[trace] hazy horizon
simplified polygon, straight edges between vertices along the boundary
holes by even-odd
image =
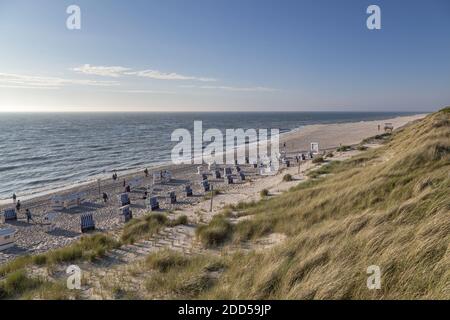
[[[420,114],[431,113],[434,111],[419,110],[415,111],[377,110],[366,111],[362,110],[323,110],[319,111],[315,110],[282,110],[278,111],[272,110],[265,111],[255,110],[232,111],[226,110],[196,111],[148,111],[125,111],[120,111],[0,111],[0,114],[72,114],[70,113],[77,114],[89,113],[96,114],[105,114],[112,113],[110,114],[131,113],[199,113],[269,113],[362,113],[360,114],[369,113],[382,113],[405,114]],[[439,109],[437,107],[436,111]]]

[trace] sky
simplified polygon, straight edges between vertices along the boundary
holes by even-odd
[[[433,111],[450,104],[450,0],[395,1],[363,0],[137,0],[130,1],[116,0],[33,0],[0,0],[0,112],[174,111]],[[81,10],[81,30],[71,30],[66,27],[66,8],[76,4]],[[381,8],[381,30],[368,30],[366,23],[368,6],[374,4]]]

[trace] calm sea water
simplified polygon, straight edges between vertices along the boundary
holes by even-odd
[[[406,114],[402,113],[323,113],[299,112],[297,113],[144,113],[102,114],[0,114],[0,200],[10,198],[13,192],[21,196],[96,179],[115,170],[123,171],[166,162],[170,160],[170,152],[175,143],[170,142],[171,132],[177,128],[186,128],[192,132],[194,120],[203,120],[203,130],[210,128],[224,129],[229,128],[277,128],[284,132],[310,124],[350,122],[383,119]]]

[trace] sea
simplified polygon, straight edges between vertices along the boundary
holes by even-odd
[[[193,134],[194,121],[203,121],[203,131],[214,127],[225,133],[225,129],[279,129],[281,134],[294,130],[298,130],[307,125],[379,120],[414,114],[412,113],[369,112],[251,112],[195,113],[188,113],[0,113],[0,200],[10,199],[14,192],[20,197],[56,190],[65,187],[88,182],[111,175],[115,171],[119,173],[169,163],[171,158],[171,150],[177,142],[171,142],[171,135],[174,130],[182,128],[189,130]]]

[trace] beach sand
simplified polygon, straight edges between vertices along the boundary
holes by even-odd
[[[261,176],[249,165],[240,166],[248,179],[244,182],[238,181],[236,173],[233,169],[235,184],[227,186],[222,179],[216,180],[209,175],[209,180],[216,190],[220,190],[221,194],[214,199],[212,212],[209,212],[210,201],[205,199],[205,193],[200,186],[201,178],[197,173],[197,165],[169,165],[157,168],[149,168],[150,178],[144,177],[143,171],[119,177],[118,181],[114,182],[110,179],[101,182],[101,192],[108,193],[110,200],[105,204],[100,197],[97,183],[93,183],[68,189],[56,194],[63,195],[79,192],[86,192],[86,201],[74,209],[57,212],[51,227],[42,224],[45,214],[52,212],[50,198],[55,194],[50,194],[29,199],[23,201],[21,210],[18,214],[18,221],[1,223],[0,227],[6,226],[16,228],[16,246],[0,253],[0,264],[23,254],[36,254],[67,245],[80,237],[80,215],[84,213],[92,213],[95,221],[97,230],[101,232],[118,232],[124,226],[120,216],[117,195],[123,192],[123,180],[129,181],[137,177],[143,178],[142,187],[151,185],[151,173],[164,169],[171,170],[173,178],[170,183],[154,185],[152,193],[158,196],[162,212],[174,217],[184,214],[194,223],[205,223],[225,205],[244,201],[257,200],[262,189],[267,189],[276,194],[297,183],[304,178],[302,174],[311,164],[309,160],[306,164],[302,164],[302,169],[293,182],[281,184],[282,175],[288,172],[296,175],[297,168],[285,168],[273,176]],[[281,136],[280,147],[286,142],[286,151],[290,156],[309,149],[311,142],[318,142],[321,150],[334,148],[340,145],[355,145],[365,138],[382,133],[384,123],[389,122],[397,128],[425,116],[421,114],[377,121],[369,121],[350,123],[305,126],[299,130]],[[135,218],[147,214],[146,202],[142,199],[144,188],[138,188],[130,192],[132,204],[131,208]],[[194,197],[185,197],[184,188],[187,183],[191,184],[194,192]],[[26,222],[25,209],[31,209],[35,222],[30,224]],[[170,204],[168,195],[169,191],[176,191],[178,203]],[[10,204],[3,204],[0,208],[1,212],[12,205],[12,200]],[[348,157],[351,153],[344,155],[337,155],[337,159]],[[207,171],[207,165],[203,165],[203,169]],[[220,168],[223,175],[223,164]],[[381,133],[377,128],[381,125]]]

